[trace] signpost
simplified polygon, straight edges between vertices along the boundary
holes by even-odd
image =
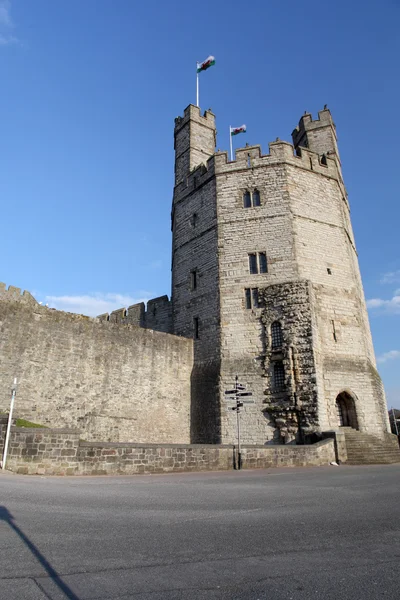
[[[245,397],[250,397],[253,395],[252,392],[246,392],[246,386],[238,382],[238,377],[236,374],[235,381],[235,389],[230,389],[224,391],[225,395],[231,396],[225,400],[228,402],[233,401],[237,404],[230,409],[236,411],[237,417],[237,469],[240,470],[242,462],[241,459],[240,431],[240,408],[242,408],[245,403],[247,404],[254,403],[254,400],[241,400]]]
[[[2,464],[2,470],[5,470],[9,442],[10,432],[12,421],[13,412],[16,393],[17,387],[17,378],[15,378],[11,390],[12,394],[11,395],[11,399],[9,416],[8,421],[5,441]]]

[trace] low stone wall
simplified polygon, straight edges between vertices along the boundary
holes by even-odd
[[[224,445],[149,444],[129,443],[87,442],[80,440],[80,431],[68,429],[36,429],[12,427],[6,469],[23,474],[58,475],[90,475],[141,474],[169,472],[230,470],[234,468],[236,452],[234,446]],[[242,446],[242,468],[263,468],[292,466],[316,466],[328,464],[335,459],[334,440],[328,439],[309,446],[278,445],[274,446]],[[2,454],[7,420],[3,419],[0,423],[0,450]]]

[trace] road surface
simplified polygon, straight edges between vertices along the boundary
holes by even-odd
[[[205,600],[396,599],[400,598],[400,465],[366,467],[322,467],[318,468],[141,476],[57,478],[0,474],[0,599],[8,600]]]

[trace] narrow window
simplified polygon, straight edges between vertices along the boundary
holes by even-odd
[[[313,166],[312,159],[310,156],[309,160],[310,162],[310,166],[311,170],[313,170]]]
[[[251,167],[251,158],[249,153],[247,156],[247,167]]]
[[[337,338],[335,324],[334,320],[331,321],[332,327],[332,332],[334,341],[337,342]]]
[[[199,339],[199,319],[198,317],[194,317],[193,320],[194,339]]]
[[[259,253],[259,272],[262,273],[267,273],[268,269],[267,268],[267,258],[266,253]]]
[[[248,191],[246,191],[243,196],[243,200],[244,208],[248,208],[251,207],[251,199],[250,192]]]
[[[284,366],[282,361],[276,361],[278,362],[274,362],[273,371],[273,383],[275,391],[279,391],[284,389],[285,387],[285,373]]]
[[[245,297],[246,309],[250,309],[252,308],[251,291],[249,288],[246,288],[245,291]]]
[[[252,289],[252,304],[253,308],[257,308],[259,307],[258,290],[259,289],[256,288]]]
[[[330,276],[332,273],[332,272],[330,268],[327,268],[327,272]]]
[[[197,223],[197,213],[193,213],[192,217],[191,218],[191,224],[192,228],[195,228]]]
[[[271,328],[271,343],[272,349],[274,349],[282,347],[283,343],[283,339],[282,328],[280,321],[276,321],[272,323]]]
[[[258,190],[254,190],[252,197],[253,201],[253,207],[256,207],[260,206],[260,194]]]
[[[258,273],[257,256],[256,254],[249,254],[249,266],[250,274],[256,274]]]
[[[197,289],[197,272],[198,271],[194,270],[190,272],[190,283],[191,291],[193,291]]]

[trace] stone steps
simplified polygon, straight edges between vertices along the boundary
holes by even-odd
[[[343,428],[346,442],[347,454],[347,464],[392,464],[400,462],[400,449],[396,437],[389,434],[383,439],[349,428]]]

